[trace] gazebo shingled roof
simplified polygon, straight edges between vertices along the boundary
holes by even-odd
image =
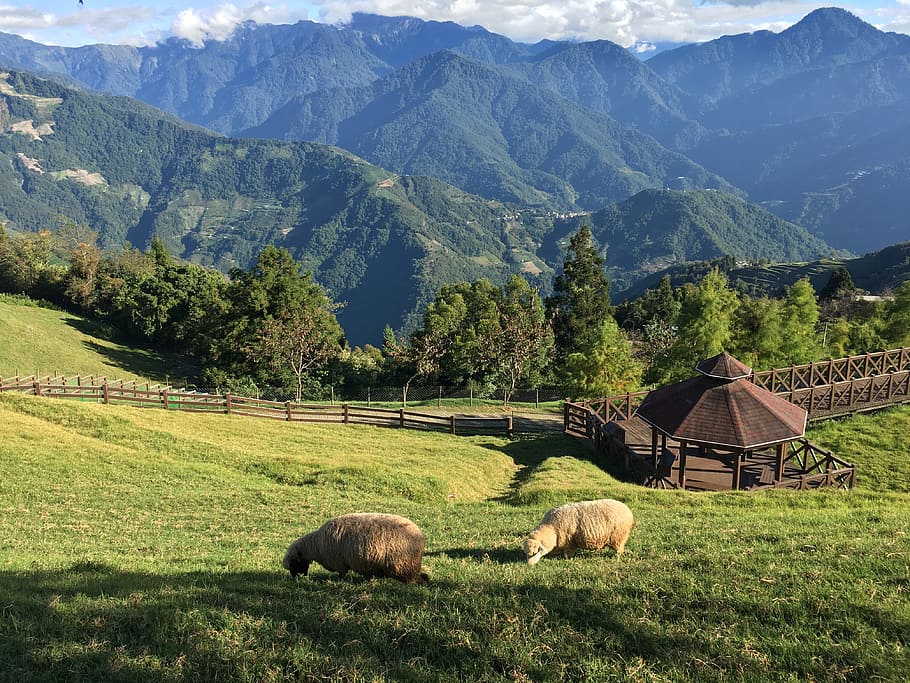
[[[802,408],[747,380],[752,370],[725,352],[699,363],[697,367],[701,375],[685,381],[650,392],[638,409],[637,415],[665,435],[678,441],[731,448],[744,451],[794,440],[805,435],[807,412]]]
[[[721,353],[711,358],[703,360],[696,364],[696,370],[703,375],[720,379],[727,379],[732,380],[750,376],[753,370],[725,351]]]

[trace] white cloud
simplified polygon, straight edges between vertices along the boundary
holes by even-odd
[[[196,44],[200,44],[207,39],[223,40],[229,37],[238,25],[246,21],[253,21],[259,23],[282,23],[293,19],[292,14],[283,8],[276,9],[265,3],[258,3],[240,8],[232,4],[225,4],[210,11],[202,11],[191,8],[180,11],[171,26],[172,34]]]
[[[208,39],[226,39],[245,20],[263,23],[291,23],[300,19],[315,18],[328,23],[347,22],[355,11],[391,16],[413,16],[426,20],[453,21],[463,25],[479,25],[518,41],[535,42],[543,38],[591,40],[608,39],[626,46],[663,42],[693,42],[762,29],[782,31],[816,8],[833,4],[830,0],[534,0],[304,0],[278,0],[276,5],[260,0],[219,3],[202,0],[187,0],[181,9],[152,5],[109,7],[87,1],[83,8],[74,3],[64,10],[58,2],[35,0],[33,6],[0,5],[0,30],[25,35],[50,44],[72,45],[93,42],[146,44],[171,34],[199,44]],[[885,30],[910,32],[910,0],[881,0],[877,7],[868,7],[869,0],[852,0],[856,5],[843,6]]]
[[[153,10],[143,7],[111,8],[92,9],[62,13],[42,11],[32,6],[16,7],[0,5],[0,31],[18,34],[31,40],[51,45],[78,45],[92,43],[115,43],[134,44],[148,41],[135,28],[154,19],[155,14]]]
[[[370,12],[390,16],[407,15],[425,19],[448,20],[467,25],[479,24],[490,30],[517,40],[534,42],[542,38],[592,40],[605,38],[626,46],[647,41],[693,42],[711,39],[720,35],[750,32],[759,29],[782,30],[817,7],[830,6],[830,2],[805,2],[801,0],[729,0],[725,2],[703,3],[692,0],[491,0],[481,3],[474,0],[424,0],[416,4],[411,0],[315,0],[322,19],[329,22],[347,21],[353,12]]]

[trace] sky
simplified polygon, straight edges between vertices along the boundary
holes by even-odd
[[[643,53],[659,43],[699,42],[726,35],[762,30],[781,31],[818,7],[833,6],[829,3],[798,0],[415,0],[311,0],[307,2],[230,2],[190,0],[178,3],[169,0],[151,4],[125,0],[45,0],[0,0],[0,32],[15,34],[46,45],[75,46],[97,43],[148,45],[174,35],[199,44],[208,39],[226,39],[240,22],[251,20],[261,23],[285,24],[305,20],[336,24],[345,22],[353,12],[365,12],[389,16],[414,16],[425,20],[452,21],[466,26],[479,25],[517,41],[534,42],[543,39],[595,40],[604,38]],[[838,5],[881,29],[910,34],[910,0],[856,0],[851,3]]]

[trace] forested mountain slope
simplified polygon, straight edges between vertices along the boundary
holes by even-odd
[[[243,133],[254,137],[313,140],[340,146],[385,167],[412,174],[435,176],[481,196],[556,209],[597,209],[649,187],[682,189],[710,187],[734,191],[728,183],[636,130],[623,127],[607,115],[581,107],[521,79],[502,76],[496,69],[451,52],[440,52],[418,60],[366,87],[344,90],[328,90],[295,98],[261,125]]]
[[[143,48],[101,45],[67,48],[39,45],[14,36],[0,35],[0,64],[54,74],[104,92],[134,96],[189,121],[229,135],[248,130],[275,138],[330,141],[393,171],[434,175],[477,195],[556,209],[594,210],[646,188],[716,187],[743,190],[747,198],[805,226],[837,247],[865,252],[910,235],[895,235],[894,218],[904,207],[889,189],[909,180],[903,173],[908,134],[904,126],[910,83],[910,36],[882,32],[843,9],[822,8],[780,33],[761,31],[665,50],[644,63],[610,41],[519,43],[476,26],[356,13],[348,24],[241,25],[229,39],[195,43],[174,39]],[[883,187],[854,179],[885,177]],[[883,213],[866,210],[883,203]]]
[[[576,221],[587,223],[598,242],[606,251],[606,264],[617,292],[652,273],[675,265],[727,256],[743,259],[762,258],[777,262],[800,260],[833,253],[832,249],[797,225],[784,221],[766,210],[730,194],[708,190],[684,192],[647,190]]]
[[[127,242],[144,249],[153,235],[162,238],[172,254],[226,270],[249,266],[261,248],[271,243],[288,248],[338,300],[347,303],[338,316],[353,340],[378,339],[385,323],[398,328],[444,282],[482,277],[503,281],[511,271],[550,276],[550,267],[533,254],[539,235],[525,232],[518,211],[479,199],[436,180],[399,178],[341,150],[317,144],[231,139],[193,128],[133,100],[90,95],[18,72],[5,74],[0,83],[0,161],[10,170],[0,175],[0,217],[11,230],[55,229],[62,218],[97,230],[102,245],[115,248]]]

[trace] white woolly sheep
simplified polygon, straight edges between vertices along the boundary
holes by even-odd
[[[622,553],[634,524],[633,512],[623,503],[612,498],[571,503],[550,509],[544,516],[542,521],[524,540],[523,548],[529,565],[536,565],[542,557],[554,551],[568,557],[577,549],[599,550],[607,546],[613,548],[618,556]]]
[[[422,557],[425,546],[425,535],[414,522],[402,516],[379,513],[353,513],[332,518],[316,530],[301,536],[290,545],[281,564],[294,577],[307,574],[311,563],[315,561],[327,569],[343,575],[350,570],[367,577],[389,577],[407,583],[425,583],[429,580],[427,575],[421,572]]]

